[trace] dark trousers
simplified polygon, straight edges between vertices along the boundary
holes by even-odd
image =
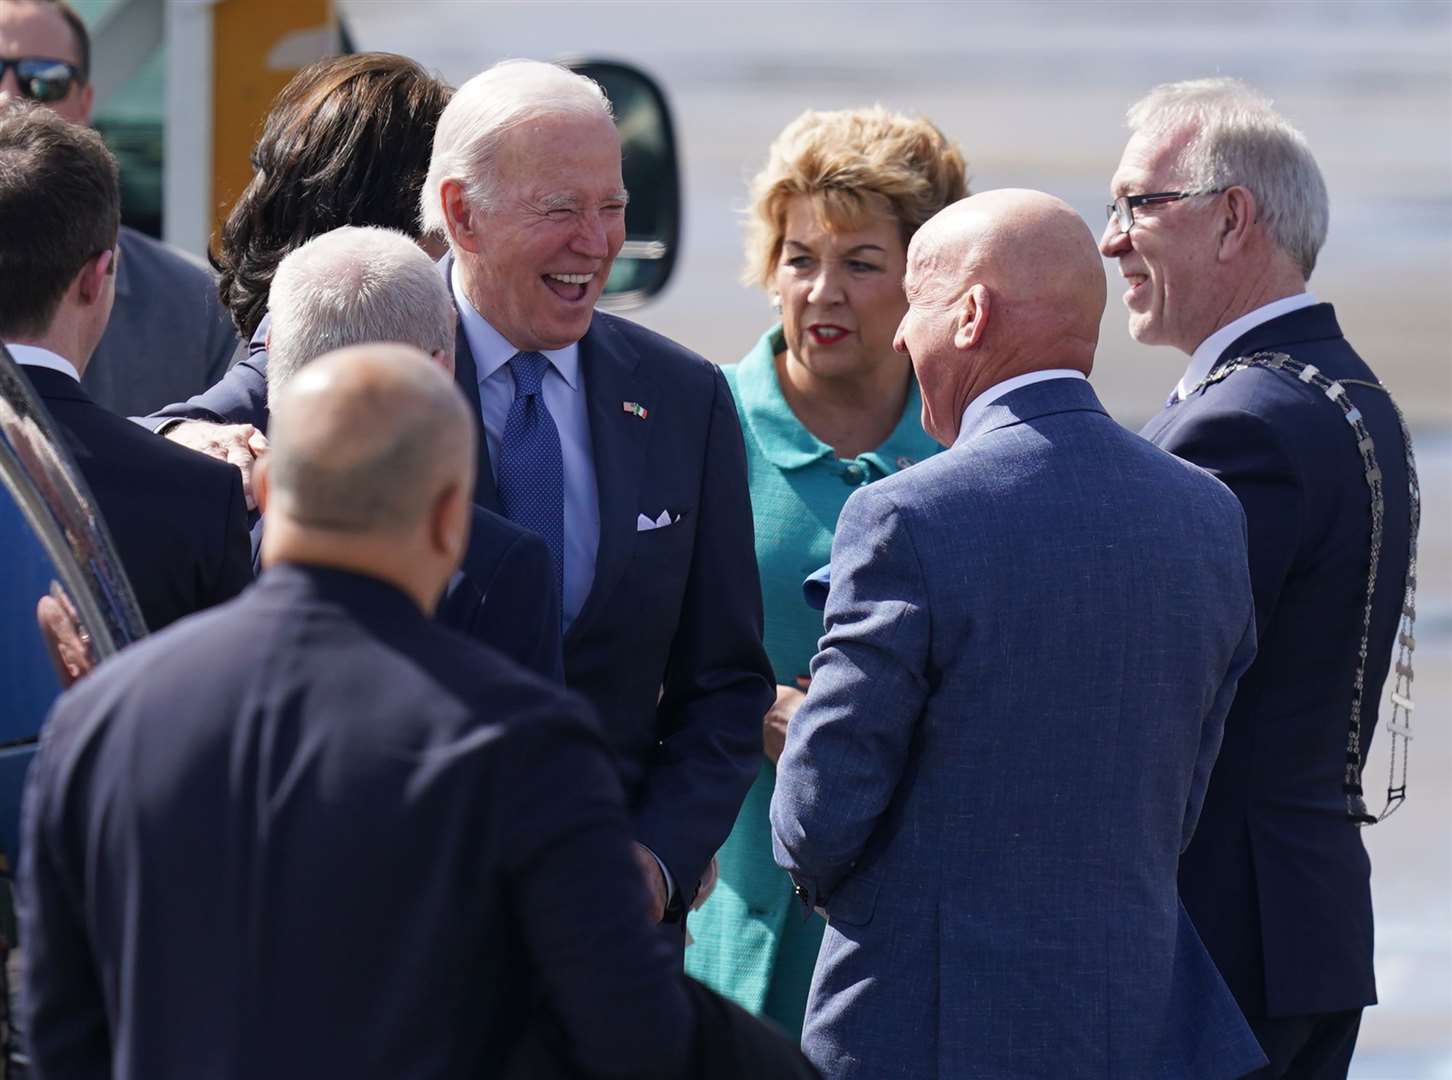
[[[1248,1017],[1248,1021],[1269,1061],[1267,1066],[1247,1076],[1244,1080],[1345,1080],[1359,1031],[1362,1009],[1349,1011],[1280,1018]]]

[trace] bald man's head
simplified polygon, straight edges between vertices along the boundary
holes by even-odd
[[[280,514],[301,529],[348,535],[405,533],[420,526],[444,491],[454,484],[472,492],[476,434],[467,406],[450,378],[420,350],[395,343],[353,346],[321,356],[297,373],[271,405],[267,515]]]
[[[963,409],[984,390],[1011,377],[1036,370],[1067,368],[1090,372],[1106,295],[1105,275],[1093,235],[1081,217],[1063,201],[1035,190],[1003,189],[972,196],[947,207],[921,228],[910,243],[905,288],[910,306],[898,332],[897,347],[911,356],[924,394],[924,427],[940,441],[951,442],[956,436]]]

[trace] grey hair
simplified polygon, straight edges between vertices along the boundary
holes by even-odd
[[[371,342],[400,342],[430,353],[441,351],[452,356],[456,318],[448,285],[431,259],[405,234],[383,228],[344,226],[316,237],[292,251],[278,265],[269,292],[270,331],[267,372],[269,396],[275,396],[299,369],[323,354],[350,345]]]
[[[1180,155],[1177,167],[1188,190],[1209,191],[1242,185],[1255,195],[1259,217],[1276,243],[1298,263],[1305,278],[1309,279],[1328,230],[1329,202],[1324,178],[1303,135],[1272,108],[1272,100],[1238,79],[1218,77],[1159,85],[1129,108],[1126,120],[1131,131],[1148,135],[1172,134],[1189,127],[1195,131]]]
[[[420,221],[423,232],[447,235],[440,191],[445,180],[459,180],[472,207],[487,210],[497,198],[495,162],[502,136],[517,126],[544,115],[567,115],[613,119],[612,107],[598,83],[558,65],[530,60],[503,60],[462,84],[443,111],[435,133],[430,164],[420,198]]]
[[[274,508],[301,526],[340,533],[391,533],[411,529],[427,514],[447,483],[457,480],[472,490],[476,437],[465,397],[439,367],[412,346],[372,343],[323,354],[276,396],[270,424],[270,509]]]

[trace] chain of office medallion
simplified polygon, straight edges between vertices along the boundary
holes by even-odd
[[[1359,380],[1332,380],[1312,365],[1301,363],[1283,353],[1262,352],[1232,360],[1213,369],[1190,393],[1221,381],[1234,373],[1254,366],[1284,372],[1315,388],[1340,409],[1357,442],[1371,498],[1371,532],[1367,584],[1352,701],[1343,782],[1348,817],[1358,825],[1373,824],[1389,816],[1405,799],[1412,698],[1417,542],[1420,519],[1420,492],[1411,437],[1402,412],[1381,383]],[[1391,717],[1387,725],[1391,739],[1387,803],[1379,816],[1372,816],[1366,808],[1361,781],[1362,760],[1361,727],[1373,605],[1382,545],[1385,508],[1382,474],[1377,461],[1374,441],[1359,410],[1349,401],[1346,383],[1385,392],[1398,418],[1404,442],[1410,502],[1409,558],[1404,602],[1400,621]],[[1400,760],[1400,784],[1396,783]]]

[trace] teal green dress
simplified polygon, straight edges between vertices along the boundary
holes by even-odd
[[[782,394],[773,358],[785,346],[780,325],[767,333],[738,365],[723,368],[742,422],[764,607],[764,642],[778,684],[794,686],[798,677],[807,675],[822,632],[821,613],[807,606],[802,596],[802,579],[829,562],[833,530],[846,499],[858,487],[934,454],[941,448],[920,427],[920,391],[913,381],[899,422],[883,446],[846,461],[802,426]],[[718,854],[720,879],[704,907],[690,915],[688,927],[694,943],[686,948],[686,972],[751,1011],[771,1018],[793,1035],[800,1035],[808,990],[825,922],[814,915],[805,921],[787,875],[774,864],[768,814],[775,778],[775,768],[763,757],[760,773],[749,791],[732,832]]]

